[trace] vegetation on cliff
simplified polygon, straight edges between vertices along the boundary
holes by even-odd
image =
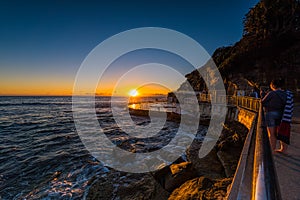
[[[212,57],[222,76],[228,91],[232,85],[237,89],[247,90],[254,86],[263,86],[268,85],[271,80],[275,77],[283,77],[286,81],[286,87],[295,92],[299,89],[300,65],[300,1],[292,0],[279,0],[275,1],[267,0],[262,0],[246,14],[243,23],[244,25],[243,38],[232,46],[220,47],[213,53]],[[195,90],[201,91],[206,87],[203,80],[196,70],[186,75],[187,80]],[[179,90],[182,90],[187,83],[183,83]]]

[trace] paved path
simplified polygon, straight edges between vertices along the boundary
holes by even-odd
[[[280,188],[282,197],[283,200],[300,200],[300,103],[295,104],[292,124],[291,125],[291,143],[288,150],[288,154],[281,154],[279,153],[274,155],[274,160]]]

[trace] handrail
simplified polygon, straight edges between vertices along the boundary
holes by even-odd
[[[267,130],[265,123],[265,119],[263,111],[262,106],[260,106],[258,119],[257,126],[256,137],[255,148],[253,172],[253,178],[252,199],[263,200],[281,200],[281,196],[279,187],[275,168],[271,149],[269,140]]]
[[[246,140],[244,146],[240,159],[239,164],[237,169],[228,195],[228,199],[233,200],[239,199],[244,200],[244,199],[261,200],[281,200],[281,196],[279,187],[271,149],[270,145],[266,126],[265,121],[263,109],[260,101],[258,99],[258,110],[255,112],[258,114],[258,118],[253,122],[255,123],[251,130],[250,130]],[[249,110],[253,110],[257,105],[249,103],[242,99],[237,100],[237,105],[241,108],[245,108]],[[255,106],[250,109],[249,106]]]

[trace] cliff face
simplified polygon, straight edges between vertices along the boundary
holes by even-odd
[[[254,86],[268,86],[271,80],[275,78],[283,78],[286,83],[285,87],[293,91],[297,96],[297,89],[300,90],[300,80],[298,80],[300,76],[300,5],[299,1],[291,0],[280,0],[276,1],[261,1],[246,14],[244,21],[244,33],[242,39],[232,46],[218,48],[214,53],[212,57],[222,76],[225,85],[229,93],[233,90],[233,85],[236,89],[249,90]],[[195,90],[201,91],[206,87],[203,80],[196,70],[186,75],[187,80]],[[181,85],[180,90],[184,90],[186,82]]]

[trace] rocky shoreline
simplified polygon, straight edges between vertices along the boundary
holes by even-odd
[[[168,199],[172,200],[187,199],[220,199],[225,198],[234,175],[248,130],[245,126],[235,121],[229,121],[224,124],[222,133],[217,143],[208,155],[202,158],[198,158],[198,152],[201,146],[202,141],[195,139],[191,146],[187,149],[186,154],[174,163],[155,172],[139,174],[120,172],[112,169],[104,176],[95,177],[89,182],[90,188],[86,197],[87,200],[96,199],[140,199],[159,200]]]

